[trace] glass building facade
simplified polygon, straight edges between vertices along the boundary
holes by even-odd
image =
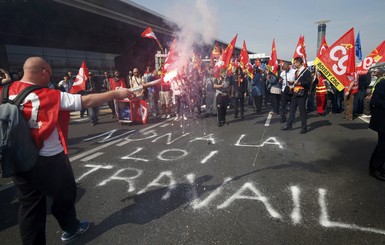
[[[88,70],[93,72],[96,75],[101,75],[105,71],[112,73],[115,68],[115,59],[119,54],[104,53],[75,50],[62,49],[42,47],[23,46],[13,45],[5,45],[10,70],[8,71],[12,74],[22,71],[23,64],[28,57],[35,56],[39,56],[45,59],[51,66],[53,70],[53,83],[62,80],[63,75],[69,71],[71,71],[73,76],[76,76],[83,61],[85,60]]]

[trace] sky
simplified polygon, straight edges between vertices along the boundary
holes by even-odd
[[[238,36],[236,47],[241,48],[245,39],[248,51],[270,55],[273,37],[274,38],[279,59],[291,60],[300,35],[304,35],[305,39],[307,57],[309,61],[315,59],[317,48],[317,21],[328,20],[326,32],[326,40],[329,46],[337,40],[353,26],[355,35],[360,32],[362,51],[364,58],[385,39],[385,0],[298,0],[294,1],[274,0],[263,1],[259,0],[130,0],[171,20],[181,26],[186,28],[186,32],[195,31],[204,35],[207,39],[212,41],[216,39],[229,43],[237,33]]]

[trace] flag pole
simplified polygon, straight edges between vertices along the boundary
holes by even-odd
[[[163,47],[162,46],[157,38],[155,39],[160,48],[162,53],[164,53]]]

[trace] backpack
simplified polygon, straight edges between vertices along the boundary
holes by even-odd
[[[0,166],[1,164],[0,173],[3,178],[12,176],[29,170],[34,166],[39,154],[39,149],[36,145],[29,130],[28,124],[23,116],[22,112],[19,108],[19,106],[24,100],[28,94],[43,87],[35,85],[30,86],[21,91],[14,100],[8,100],[10,84],[7,84],[2,91],[2,96],[3,100],[0,106]]]

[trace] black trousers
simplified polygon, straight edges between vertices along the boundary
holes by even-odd
[[[245,98],[244,93],[238,92],[237,91],[236,96],[234,99],[234,116],[237,117],[240,110],[240,114],[242,118],[244,115],[244,104]]]
[[[115,108],[114,103],[113,101],[108,101],[108,105],[111,110],[112,114],[112,116],[116,116]]]
[[[63,231],[72,232],[76,231],[80,221],[76,218],[75,202],[76,196],[76,185],[72,169],[67,155],[63,152],[54,156],[48,157],[39,156],[38,160],[35,166],[29,171],[13,177],[13,181],[18,191],[20,207],[19,210],[19,226],[22,242],[24,244],[46,244],[45,234],[46,218],[46,202],[47,197],[52,198],[51,212],[58,222]]]
[[[369,166],[370,170],[378,170],[382,169],[385,162],[385,132],[378,132],[378,142],[371,156]]]
[[[304,96],[302,96],[298,97],[298,96],[294,94],[291,101],[290,107],[290,111],[288,120],[286,125],[291,128],[294,121],[297,108],[298,107],[299,108],[301,123],[302,129],[307,130],[307,118],[306,105],[307,93],[306,90]]]
[[[280,94],[274,94],[270,93],[271,103],[272,108],[271,111],[278,114],[279,112],[280,96]]]
[[[292,96],[291,94],[283,93],[281,95],[281,108],[280,112],[281,120],[282,122],[286,121],[286,115],[288,110],[287,109],[288,104],[291,102]]]
[[[217,108],[218,114],[217,112],[218,118],[218,123],[225,123],[226,121],[226,117],[227,107],[229,103],[230,100],[228,95],[222,94],[218,94],[216,98]]]
[[[262,108],[263,96],[261,95],[259,96],[253,96],[254,101],[256,109],[257,114],[260,114],[262,110]]]

